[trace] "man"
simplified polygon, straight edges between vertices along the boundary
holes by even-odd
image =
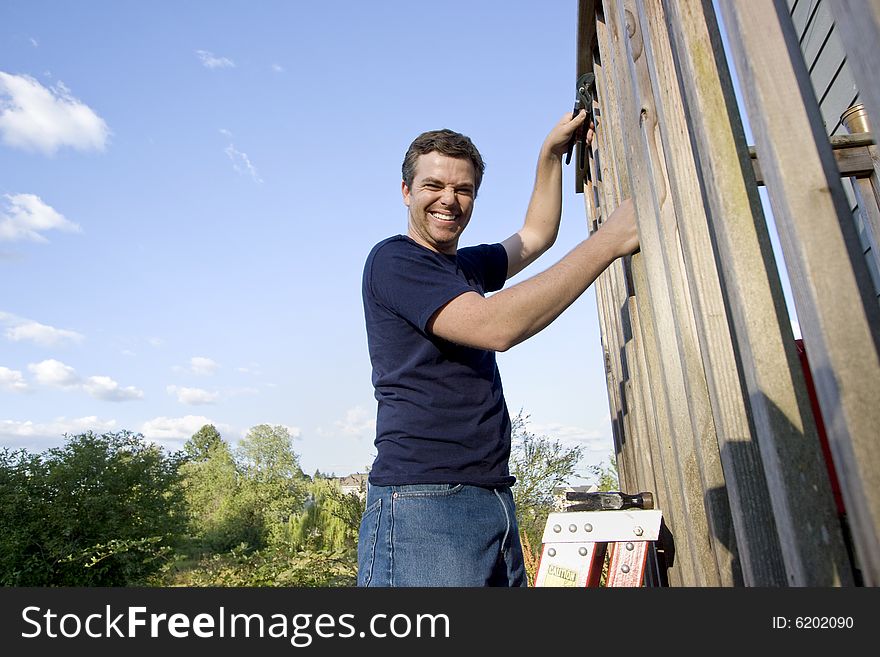
[[[359,586],[525,586],[526,578],[510,486],[515,482],[508,469],[511,427],[494,356],[544,329],[578,297],[613,260],[636,250],[638,242],[633,206],[628,200],[598,230],[554,266],[532,278],[486,298],[547,250],[557,237],[561,213],[562,156],[570,137],[587,119],[583,111],[576,116],[566,115],[550,132],[540,150],[534,189],[522,228],[501,243],[458,249],[459,240],[470,219],[484,169],[482,158],[468,137],[448,130],[426,132],[413,141],[403,162],[402,200],[408,209],[408,233],[387,239],[375,246],[366,260],[363,282],[365,317],[378,408],[376,445],[378,453],[369,476],[368,496],[359,534],[358,581]]]

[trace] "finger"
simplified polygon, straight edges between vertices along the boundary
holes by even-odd
[[[586,138],[586,142],[588,145],[591,144],[594,137],[594,131],[591,127],[587,132]]]
[[[584,109],[580,109],[576,115],[571,112],[565,113],[560,121],[560,125],[565,125],[572,122],[580,122],[584,120],[586,116],[586,112]]]

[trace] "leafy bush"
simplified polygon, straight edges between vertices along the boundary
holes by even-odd
[[[345,551],[321,550],[296,550],[284,545],[276,545],[253,553],[245,546],[241,546],[223,554],[215,554],[204,557],[196,566],[180,572],[170,578],[172,584],[182,586],[265,587],[346,587],[356,585],[356,564]]]
[[[140,583],[159,570],[183,532],[186,520],[178,473],[179,455],[166,455],[160,447],[146,443],[140,434],[123,431],[98,435],[91,432],[66,437],[66,445],[33,456],[22,450],[0,452],[0,525],[5,529],[0,535],[0,584],[16,586],[121,586]]]

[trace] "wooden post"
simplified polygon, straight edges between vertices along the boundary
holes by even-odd
[[[760,159],[791,280],[804,340],[843,492],[858,557],[866,585],[880,585],[880,441],[876,438],[880,423],[880,360],[878,356],[880,309],[869,291],[870,283],[833,156],[787,9],[782,1],[754,0],[748,3],[720,0]],[[821,551],[836,551],[836,545],[819,544]],[[822,477],[822,492],[828,488]],[[815,523],[819,518],[804,518]]]
[[[663,4],[680,81],[700,178],[700,193],[706,200],[709,227],[715,246],[742,379],[751,408],[751,419],[759,446],[785,566],[787,584],[799,586],[825,586],[852,582],[813,420],[766,225],[759,200],[730,77],[724,62],[723,47],[711,2],[699,0],[664,0]]]
[[[629,325],[628,337],[623,331],[624,338],[623,355],[626,364],[625,387],[628,413],[632,419],[630,431],[640,438],[637,457],[641,460],[641,477],[636,477],[629,485],[633,491],[637,488],[651,491],[657,499],[667,499],[662,477],[656,476],[660,464],[655,462],[651,447],[656,436],[656,428],[652,413],[653,403],[651,387],[646,384],[646,371],[642,355],[644,351],[638,317],[638,309],[629,295],[617,299],[619,314],[613,319],[620,325]],[[597,154],[610,147],[605,124],[596,126],[596,137],[593,144],[594,155],[593,186],[597,186],[601,204],[612,208],[617,202],[613,193],[607,195],[603,180],[606,175],[611,182],[616,178],[607,165],[603,168],[599,166],[605,160]],[[602,85],[603,72],[601,63],[593,61],[593,70]],[[610,276],[605,276],[603,282],[610,287]],[[609,327],[607,331],[617,330]],[[599,215],[599,223],[603,220]]]
[[[636,351],[639,359],[629,363],[631,370],[637,371],[644,409],[648,443],[644,448],[651,451],[657,489],[657,500],[664,512],[665,521],[673,536],[676,559],[668,574],[671,584],[695,585],[697,581],[689,535],[689,524],[683,507],[680,478],[673,452],[669,414],[662,390],[657,340],[653,330],[653,320],[644,321],[643,317],[651,315],[651,299],[646,295],[622,297],[626,305],[619,307],[618,321],[622,321],[624,311],[629,318],[633,338],[639,346]],[[612,211],[629,193],[629,184],[625,173],[617,165],[622,162],[622,144],[617,114],[614,110],[616,99],[615,82],[613,76],[605,74],[605,62],[595,66],[597,87],[601,109],[601,117],[597,132],[597,140],[601,155],[598,160],[601,166],[603,214]],[[632,268],[636,290],[646,289],[644,268],[640,254],[632,257]],[[596,22],[599,52],[607,52],[609,47],[605,19],[601,17]],[[616,262],[609,273],[625,291],[623,273]]]
[[[709,486],[704,485],[702,455],[691,421],[691,408],[677,337],[682,326],[677,325],[673,310],[678,289],[671,289],[663,258],[664,248],[659,232],[650,174],[646,169],[644,155],[639,150],[641,113],[630,81],[635,77],[629,70],[630,57],[627,51],[627,35],[622,3],[606,1],[604,13],[608,28],[609,49],[603,60],[611,73],[606,80],[614,79],[616,91],[614,105],[606,114],[617,112],[625,158],[619,162],[625,165],[633,200],[637,209],[645,285],[636,299],[650,298],[655,332],[659,348],[659,376],[653,380],[661,385],[667,404],[673,445],[683,491],[683,503],[688,521],[695,568],[700,586],[716,586],[733,583],[729,564],[718,564],[714,528],[724,523],[720,515],[709,520],[704,492]],[[706,419],[701,409],[696,411],[701,419]],[[710,425],[706,430],[715,432]]]
[[[693,302],[695,321],[715,423],[744,581],[747,586],[777,586],[786,584],[785,571],[769,492],[757,443],[750,420],[751,410],[746,392],[740,384],[739,370],[712,239],[702,197],[694,191],[700,189],[700,178],[691,144],[691,132],[687,121],[662,5],[655,0],[643,0],[638,3],[647,59],[658,128],[658,155],[668,171],[669,194],[676,211],[675,228],[681,241],[683,261]]]

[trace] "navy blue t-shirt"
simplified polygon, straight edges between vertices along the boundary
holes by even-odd
[[[373,369],[372,379],[378,404],[376,438],[377,455],[368,479],[375,485],[397,485],[427,483],[461,483],[487,486],[510,485],[514,480],[508,469],[511,427],[494,352],[457,345],[430,334],[425,328],[436,310],[468,290],[482,294],[501,289],[506,279],[507,255],[501,243],[460,249],[454,256],[437,253],[421,246],[407,236],[399,235],[378,243],[367,257],[363,279],[363,298],[369,350]]]

